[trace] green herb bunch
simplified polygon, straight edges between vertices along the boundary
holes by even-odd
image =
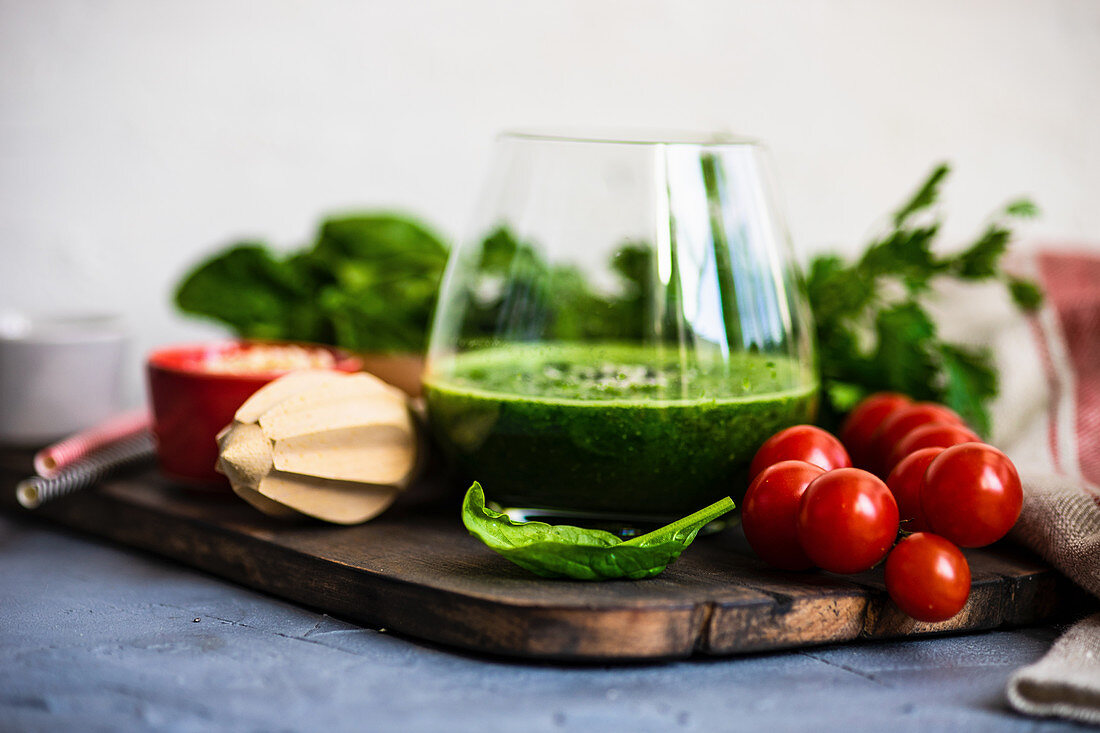
[[[809,268],[807,287],[816,327],[825,400],[825,420],[835,419],[868,393],[882,390],[899,391],[916,399],[943,402],[957,411],[981,434],[989,431],[988,405],[998,392],[998,378],[988,349],[951,344],[941,339],[925,305],[938,278],[970,282],[1003,281],[1016,305],[1027,312],[1038,308],[1043,297],[1036,283],[1007,274],[1000,265],[1012,237],[1012,221],[1037,216],[1038,208],[1028,199],[1015,200],[996,212],[980,235],[968,246],[955,254],[939,255],[932,250],[943,220],[934,208],[950,167],[939,165],[906,203],[892,215],[890,229],[870,244],[860,258],[852,263],[832,254],[815,257]]]
[[[176,290],[175,303],[182,311],[222,322],[243,337],[306,341],[336,345],[356,351],[398,352],[423,352],[438,286],[447,260],[447,249],[436,235],[413,219],[397,214],[373,214],[333,218],[323,222],[312,246],[284,256],[276,255],[263,243],[241,242],[208,258],[186,275]]]

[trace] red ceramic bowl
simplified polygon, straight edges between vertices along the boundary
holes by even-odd
[[[147,374],[159,463],[163,473],[170,478],[199,487],[214,490],[229,489],[226,479],[214,470],[218,452],[215,435],[231,422],[238,407],[259,388],[292,370],[267,367],[260,363],[247,364],[250,359],[264,356],[260,348],[298,346],[331,354],[333,361],[331,368],[348,372],[359,371],[360,360],[340,350],[323,346],[253,341],[224,341],[170,347],[154,351],[147,359]],[[223,371],[219,369],[232,368],[234,363],[245,363],[239,371]]]

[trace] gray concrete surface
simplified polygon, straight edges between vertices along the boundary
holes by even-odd
[[[831,647],[749,657],[616,667],[559,666],[480,658],[341,622],[177,565],[39,525],[0,517],[0,730],[341,731],[561,731],[882,730],[1070,730],[1073,726],[1017,716],[1007,709],[1002,687],[1011,671],[1042,656],[1058,632],[1047,627],[930,640]]]

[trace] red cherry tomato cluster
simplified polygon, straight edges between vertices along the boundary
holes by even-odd
[[[981,547],[1002,538],[1016,522],[1022,507],[1022,489],[1016,469],[1006,455],[980,440],[956,413],[939,404],[913,402],[902,394],[880,393],[866,399],[852,411],[837,438],[815,426],[799,425],[777,433],[763,444],[750,464],[750,485],[742,505],[742,523],[748,543],[762,560],[784,570],[805,570],[816,566],[832,572],[850,574],[868,570],[884,560],[887,592],[901,610],[917,620],[933,622],[949,619],[965,606],[970,587],[970,569],[959,547]],[[900,528],[905,536],[895,545]]]

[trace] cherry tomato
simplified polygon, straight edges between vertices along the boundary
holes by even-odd
[[[897,443],[890,455],[889,464],[891,469],[904,458],[915,451],[923,448],[938,447],[948,447],[968,442],[981,442],[980,437],[965,426],[954,423],[936,422],[923,425],[911,431]]]
[[[886,482],[898,505],[902,529],[913,532],[929,530],[928,523],[923,511],[920,500],[920,492],[923,476],[928,466],[936,456],[943,452],[943,447],[932,447],[918,450],[911,453],[898,463],[890,474]]]
[[[751,462],[749,473],[750,481],[770,465],[787,460],[798,460],[807,462],[826,470],[851,466],[850,458],[839,440],[824,430],[810,425],[797,425],[778,432],[763,443]]]
[[[885,564],[885,582],[888,593],[896,605],[906,614],[919,621],[936,622],[947,620],[957,614],[965,604],[970,593],[971,575],[967,561],[958,547],[938,535],[922,532],[905,537],[890,553]]]
[[[921,487],[921,504],[931,530],[962,547],[979,547],[987,545],[1003,537],[1014,525],[1021,511],[1023,496],[1020,478],[1011,460],[1000,451],[984,443],[965,443],[950,447],[934,458],[926,470]]]
[[[741,520],[745,536],[753,550],[762,560],[775,567],[787,570],[803,570],[811,568],[813,564],[802,549],[797,533],[797,518],[800,500],[807,486],[816,478],[825,473],[824,469],[806,462],[790,460],[771,465],[759,473],[746,492],[742,507]]]
[[[861,401],[846,418],[839,435],[841,441],[851,456],[853,464],[859,467],[866,467],[872,446],[872,436],[885,419],[896,411],[911,404],[911,400],[902,394],[889,392],[881,392],[872,395]]]
[[[874,470],[885,475],[890,467],[886,465],[895,446],[911,431],[926,424],[936,422],[944,422],[965,425],[963,421],[955,412],[944,406],[927,402],[921,402],[899,409],[886,418],[872,437],[872,448],[868,459]]]
[[[823,569],[838,573],[855,573],[870,569],[887,554],[898,532],[899,518],[897,505],[887,486],[873,474],[856,468],[840,468],[826,473],[813,480],[802,495],[798,517],[798,534],[803,548],[810,560]]]

